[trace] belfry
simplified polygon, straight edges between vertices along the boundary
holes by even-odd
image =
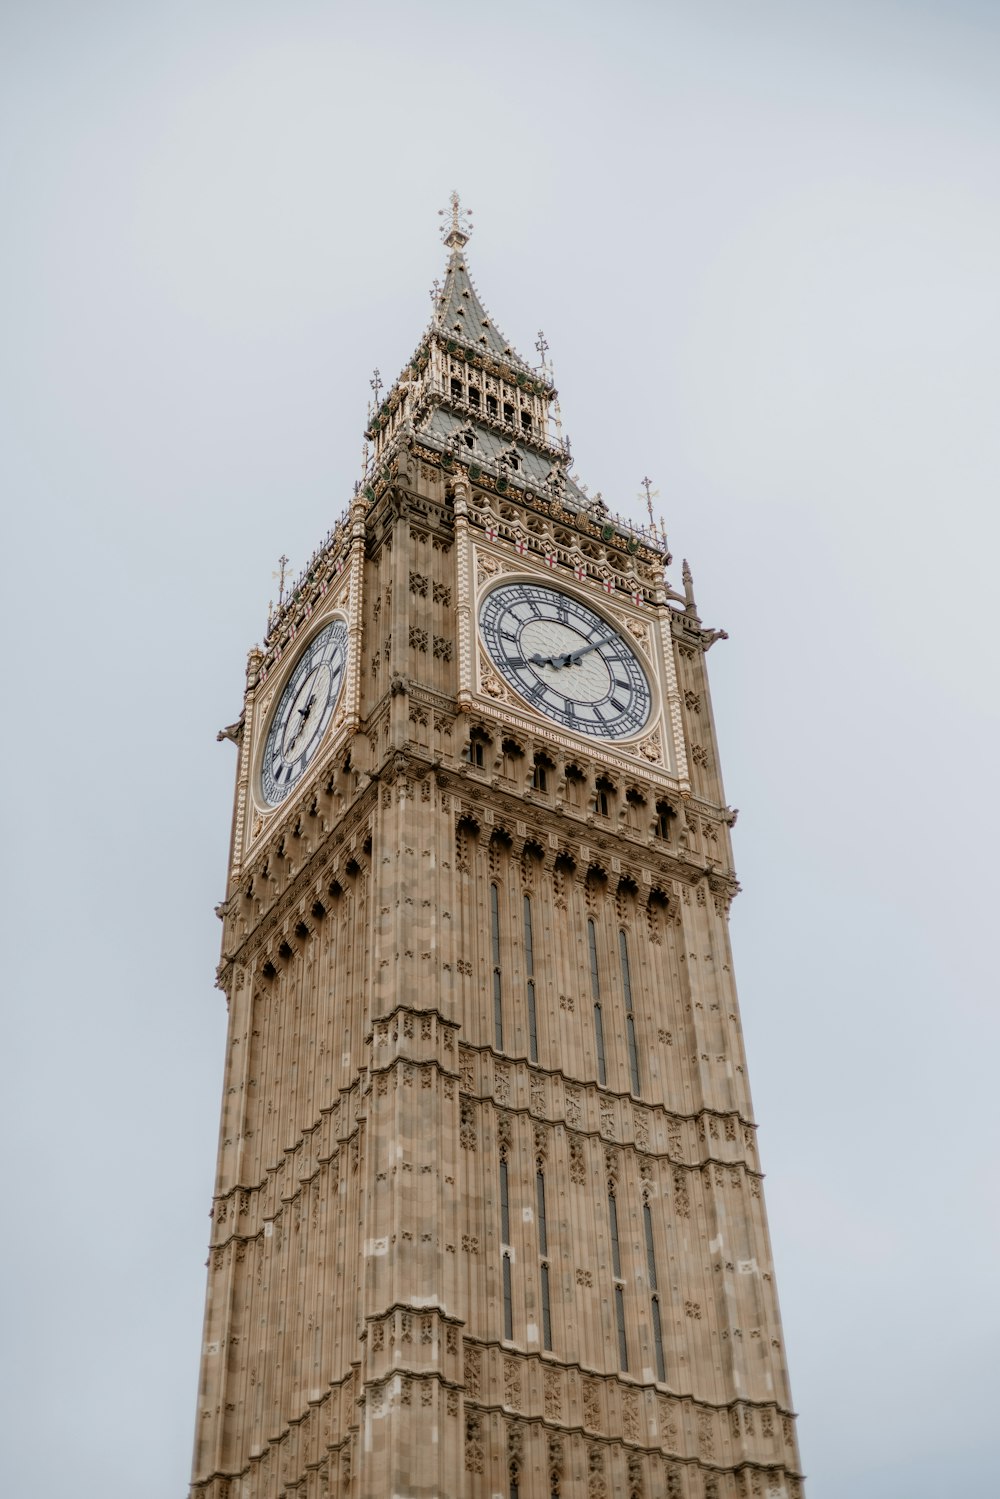
[[[242,717],[225,732],[239,751],[219,978],[229,1018],[192,1488],[198,1499],[699,1499],[803,1494],[728,933],[736,880],[705,663],[718,633],[700,621],[687,565],[675,589],[664,527],[623,522],[573,477],[543,337],[535,367],[514,350],[485,308],[467,269],[468,226],[455,197],[446,224],[447,267],[429,324],[405,370],[370,410],[367,466],[344,512],[271,618],[263,647],[250,650]]]

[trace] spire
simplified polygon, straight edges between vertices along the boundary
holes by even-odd
[[[450,200],[450,210],[439,210],[439,216],[446,218],[444,242],[451,252],[443,284],[435,293],[435,312],[433,326],[444,337],[478,349],[515,366],[519,371],[528,372],[531,368],[513,348],[489,315],[468,272],[464,250],[472,231],[471,210],[462,209],[458,192],[452,192]]]

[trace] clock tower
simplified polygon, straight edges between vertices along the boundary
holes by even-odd
[[[220,975],[229,1021],[192,1490],[197,1499],[617,1499],[734,1499],[803,1493],[728,934],[728,911],[736,886],[705,659],[718,634],[700,622],[686,566],[680,590],[666,580],[666,535],[619,520],[572,477],[549,368],[525,363],[484,308],[466,266],[467,229],[453,197],[446,272],[429,325],[404,371],[369,417],[370,460],[352,499],[249,655],[243,716],[224,732],[239,748]]]

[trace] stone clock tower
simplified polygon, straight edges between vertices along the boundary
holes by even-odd
[[[570,477],[549,372],[524,363],[487,313],[468,274],[462,218],[453,199],[447,271],[428,327],[407,367],[371,416],[372,460],[353,499],[250,655],[243,716],[230,730],[240,752],[219,982],[229,1001],[229,1023],[192,1493],[205,1499],[731,1499],[803,1493],[727,928],[736,882],[705,665],[715,633],[700,623],[687,574],[681,593],[665,582],[666,538],[615,519]]]

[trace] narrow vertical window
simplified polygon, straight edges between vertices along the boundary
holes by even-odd
[[[540,1166],[536,1172],[536,1216],[540,1265],[540,1276],[543,1346],[545,1350],[552,1350],[552,1332],[548,1251],[546,1202],[544,1174]]]
[[[621,1279],[621,1264],[617,1208],[616,1199],[613,1192],[609,1192],[608,1199],[609,1218],[612,1253],[612,1263],[613,1273],[616,1279]]]
[[[501,1243],[507,1246],[510,1242],[509,1190],[508,1177],[508,1168],[506,1160],[500,1159],[500,1203],[501,1225]]]
[[[532,1063],[537,1063],[538,1059],[536,999],[533,960],[533,934],[531,900],[529,896],[525,895],[523,901],[524,944],[526,979],[526,993],[529,1035],[529,1058]]]
[[[615,1284],[615,1301],[620,1368],[624,1373],[629,1370],[624,1307],[624,1295],[622,1285]]]
[[[503,1273],[504,1332],[504,1338],[509,1341],[513,1339],[512,1288],[512,1282],[511,1261],[509,1253],[505,1252],[502,1257]]]
[[[619,945],[626,1014],[626,1034],[629,1062],[631,1091],[639,1097],[641,1093],[636,1035],[632,999],[632,991],[626,932],[619,931]]]
[[[647,1272],[650,1289],[654,1292],[658,1289],[656,1271],[651,1210],[648,1203],[644,1203],[643,1210],[647,1260]]]
[[[600,998],[600,991],[595,924],[592,918],[588,918],[587,924],[588,942],[592,997],[596,1003]]]
[[[503,1288],[504,1326],[504,1339],[511,1342],[513,1336],[511,1261],[509,1254],[505,1252],[502,1257]]]
[[[647,1261],[647,1273],[651,1296],[651,1315],[656,1363],[656,1376],[658,1381],[665,1382],[666,1378],[661,1315],[657,1278],[651,1209],[648,1203],[643,1204],[644,1229]]]
[[[651,1300],[651,1309],[653,1328],[657,1376],[657,1381],[666,1382],[666,1378],[661,1319],[659,1299],[658,1295],[654,1295]]]
[[[495,1047],[499,1051],[503,1051],[503,1026],[500,951],[500,931],[498,886],[494,883],[490,884],[491,930],[493,974],[494,1028]]]
[[[540,1169],[536,1174],[536,1203],[539,1249],[540,1256],[544,1257],[548,1256],[545,1186],[544,1174]]]
[[[603,1020],[600,998],[600,992],[595,923],[589,917],[587,923],[588,945],[593,1006],[598,1079],[600,1085],[605,1085],[607,1080]]]
[[[548,1264],[543,1262],[540,1269],[543,1334],[543,1346],[545,1350],[552,1350],[552,1339],[551,1310],[550,1301],[549,1268]]]
[[[605,1085],[607,1080],[602,1013],[601,1004],[594,1004],[595,1039],[597,1056],[598,1081],[601,1086]]]
[[[614,1191],[609,1188],[608,1195],[608,1206],[612,1259],[612,1267],[615,1280],[614,1290],[620,1367],[622,1371],[628,1371],[628,1359],[624,1309],[624,1289],[621,1282],[622,1274],[617,1205]]]

